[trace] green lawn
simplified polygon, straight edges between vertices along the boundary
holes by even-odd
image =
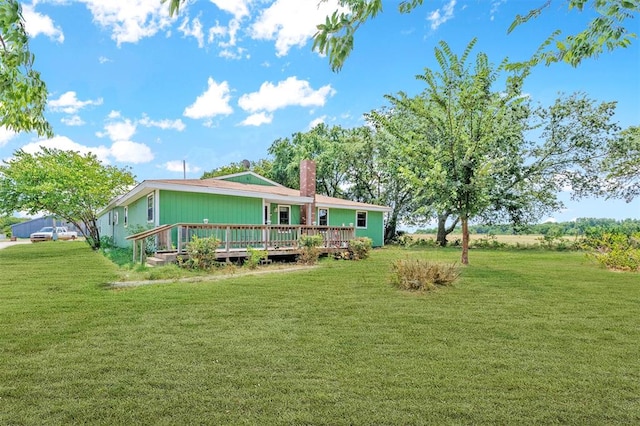
[[[116,278],[116,267],[82,243],[55,242],[11,247],[0,251],[0,424],[426,424],[638,424],[640,420],[640,278],[637,274],[608,272],[592,264],[581,253],[532,251],[471,251],[469,266],[455,286],[424,296],[397,291],[387,283],[391,259],[410,256],[453,261],[460,256],[455,249],[406,250],[391,248],[375,251],[371,259],[359,262],[324,260],[319,268],[301,272],[238,277],[210,283],[161,284],[114,291],[103,284]]]

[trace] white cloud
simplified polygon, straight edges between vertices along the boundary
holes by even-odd
[[[26,32],[33,38],[41,34],[42,34],[60,43],[64,42],[64,35],[60,27],[55,26],[53,20],[48,16],[38,13],[34,10],[35,3],[30,5],[26,4],[22,6],[23,19],[24,17]]]
[[[113,119],[121,117],[121,115],[120,111],[117,111],[113,110],[108,114],[108,118],[111,119]]]
[[[326,117],[326,115],[317,118],[311,121],[309,125],[309,130],[313,129],[314,128],[318,125],[324,123],[325,123]]]
[[[303,80],[299,80],[295,77],[290,77],[274,86],[271,82],[264,82],[261,86],[258,92],[251,93],[242,95],[238,102],[239,106],[244,110],[253,113],[261,111],[266,111],[271,112],[285,107],[294,105],[306,107],[309,106],[323,106],[328,98],[336,93],[334,89],[330,85],[326,85],[317,90],[313,90],[308,81]]]
[[[338,0],[329,0],[325,2],[293,0],[276,0],[268,8],[263,10],[258,18],[250,28],[249,32],[254,39],[265,40],[275,40],[276,52],[277,56],[285,56],[292,46],[303,46],[317,31],[317,24],[323,22],[325,18],[336,10],[346,11],[341,7]]]
[[[164,130],[171,129],[179,131],[182,131],[187,127],[181,119],[172,120],[168,119],[158,120],[151,120],[147,115],[143,115],[143,117],[137,122],[146,127],[156,127],[160,128]]]
[[[63,117],[61,120],[62,123],[68,126],[80,126],[85,124],[85,123],[81,118],[81,117],[77,115],[67,117]]]
[[[178,172],[182,173],[185,169],[182,160],[175,160],[166,162],[163,166],[167,171],[172,172]],[[186,162],[186,173],[196,173],[203,169],[199,168],[201,167],[194,166]]]
[[[95,134],[99,137],[103,137],[107,136],[113,141],[123,141],[128,140],[135,134],[136,130],[136,124],[131,122],[128,118],[123,121],[117,122],[111,122],[105,125],[105,132],[98,132]]]
[[[214,81],[213,78],[209,77],[207,90],[202,94],[198,96],[193,104],[185,108],[183,115],[192,119],[210,118],[219,115],[228,115],[234,111],[229,104],[230,98],[230,91],[228,83],[225,81],[219,84]]]
[[[26,152],[32,154],[41,151],[41,147],[72,151],[76,151],[81,154],[85,154],[90,152],[96,155],[99,160],[105,163],[109,162],[110,149],[102,145],[95,147],[89,147],[77,143],[65,136],[55,136],[54,138],[36,141],[25,145],[21,148]]]
[[[198,41],[198,45],[200,48],[204,47],[204,34],[202,25],[198,17],[191,20],[191,25],[189,25],[189,18],[185,18],[182,23],[178,28],[179,31],[183,33],[185,37],[189,36],[194,37]]]
[[[16,136],[16,134],[14,131],[10,130],[3,126],[0,126],[0,147],[1,147],[7,144],[12,138]]]
[[[69,114],[74,114],[85,107],[91,105],[100,105],[103,103],[103,99],[99,98],[95,100],[80,101],[77,97],[76,91],[68,91],[60,96],[58,99],[50,100],[48,104],[54,112],[63,112]]]
[[[435,31],[438,27],[454,17],[454,8],[457,0],[451,0],[440,9],[437,9],[429,14],[427,20],[431,22],[431,29]]]
[[[114,157],[116,161],[135,164],[151,162],[155,156],[147,145],[126,140],[120,140],[113,143],[111,147],[110,154]]]
[[[169,27],[172,21],[169,17],[169,8],[167,4],[157,0],[78,0],[84,3],[92,14],[95,22],[112,33],[111,38],[116,41],[119,47],[122,43],[135,43],[143,38],[153,36],[158,32]]]
[[[91,147],[80,144],[65,136],[55,136],[54,138],[41,140],[24,145],[22,148],[25,152],[32,153],[41,151],[41,147],[75,151],[81,154],[93,153],[102,163],[109,164],[111,159],[123,163],[143,163],[152,161],[154,156],[149,147],[144,144],[127,141],[119,141],[115,142],[109,147],[102,145],[95,147]]]
[[[259,126],[263,124],[268,124],[272,122],[273,118],[273,114],[268,114],[264,112],[258,112],[260,113],[255,113],[249,116],[239,124],[245,126]]]
[[[235,19],[240,19],[248,15],[249,13],[248,5],[250,4],[250,0],[209,0],[214,4],[220,9],[226,12],[233,14]]]
[[[98,59],[99,63],[102,64],[110,62],[112,62],[112,60],[104,56],[100,56]]]

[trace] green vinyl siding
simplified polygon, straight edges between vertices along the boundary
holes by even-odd
[[[368,237],[372,239],[373,246],[377,247],[382,246],[384,241],[383,230],[383,212],[377,212],[367,211],[367,228],[356,228],[356,237]],[[355,226],[356,222],[356,210],[329,208],[329,226]]]
[[[263,204],[262,199],[224,195],[180,192],[162,190],[160,194],[160,201],[159,224],[192,223],[202,223],[204,219],[208,219],[208,223],[213,224],[262,224],[262,214]]]
[[[241,183],[248,184],[260,185],[269,186],[274,186],[273,183],[254,175],[246,174],[247,175],[232,176],[220,179],[222,180]]]
[[[114,208],[105,212],[98,220],[101,241],[105,237],[111,238],[116,246],[121,247],[125,247],[129,244],[125,239],[128,234],[126,228],[124,228],[124,207],[114,207]],[[114,220],[116,213],[118,218],[118,222],[114,224]]]

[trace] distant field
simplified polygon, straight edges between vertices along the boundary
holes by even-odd
[[[540,243],[540,239],[544,236],[533,234],[531,235],[496,235],[495,238],[498,242],[513,245],[519,244],[522,245],[535,245]],[[487,234],[470,234],[470,241],[473,242],[481,239],[494,238],[494,236],[489,237]],[[436,239],[436,234],[411,234],[411,237],[423,239]],[[450,234],[446,239],[451,243],[462,239],[462,234]],[[566,240],[573,240],[573,237],[565,237]]]

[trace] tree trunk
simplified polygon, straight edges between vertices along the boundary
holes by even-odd
[[[468,218],[465,214],[461,217],[462,237],[462,248],[461,263],[465,265],[469,264],[468,256],[469,246],[469,239]]]
[[[436,241],[437,245],[444,247],[446,246],[448,242],[446,238],[447,235],[446,230],[446,221],[448,217],[448,213],[438,214],[438,223]]]
[[[391,242],[395,239],[397,232],[397,215],[393,214],[390,218],[385,227],[384,238],[384,240],[385,244]]]
[[[436,242],[439,246],[444,247],[447,245],[448,241],[446,238],[449,234],[453,232],[459,221],[459,217],[457,217],[449,227],[446,227],[446,222],[451,215],[451,211],[447,211],[438,215],[438,224]]]

